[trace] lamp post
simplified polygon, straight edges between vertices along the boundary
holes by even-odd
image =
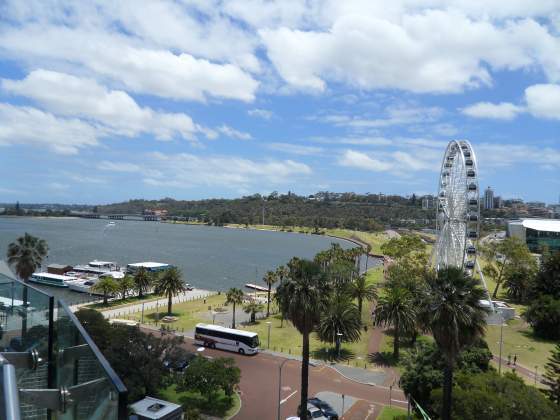
[[[343,335],[342,333],[338,332],[337,333],[337,339],[336,343],[337,347],[337,357],[340,358],[340,351],[341,343],[341,339]]]
[[[144,302],[142,302],[142,307],[141,320],[141,324],[143,324],[144,318]]]
[[[502,359],[502,355],[503,335],[503,327],[504,321],[503,316],[501,316],[500,333],[499,352],[499,368],[498,372],[500,376],[501,374]]]
[[[271,327],[271,323],[272,322],[268,321],[266,323],[268,327],[268,331],[267,344],[267,349],[270,349],[270,339]]]
[[[282,369],[284,365],[289,359],[284,359],[280,365],[279,366],[279,374],[278,393],[278,401],[277,416],[277,420],[280,420],[281,399],[281,393],[282,373]]]
[[[535,388],[537,385],[537,373],[538,367],[536,364],[535,369],[534,380]]]

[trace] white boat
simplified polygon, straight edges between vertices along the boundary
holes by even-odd
[[[97,294],[91,292],[91,287],[97,283],[98,278],[94,277],[88,277],[67,282],[69,289],[73,291],[84,293]]]
[[[32,282],[45,285],[57,287],[64,287],[62,288],[68,287],[68,282],[77,280],[77,278],[69,276],[54,274],[43,272],[36,272],[38,273],[33,273],[29,281]]]

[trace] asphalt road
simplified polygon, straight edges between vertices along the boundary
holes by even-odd
[[[281,363],[287,360],[282,368],[281,407],[280,419],[285,419],[290,416],[295,415],[300,397],[300,382],[301,362],[263,353],[252,356],[243,356],[233,353],[218,350],[204,349],[203,355],[213,357],[233,357],[241,370],[241,379],[240,386],[242,405],[240,412],[235,416],[235,420],[273,420],[277,418],[279,375],[279,368]],[[389,398],[391,393],[392,404],[406,409],[406,400],[402,391],[394,389],[390,392],[387,387],[367,385],[354,382],[345,378],[333,369],[324,365],[310,368],[309,383],[309,397],[313,396],[322,391],[329,391],[362,400],[353,410],[349,410],[343,418],[347,420],[354,419],[364,420],[365,418],[374,419],[383,405],[389,405]],[[197,350],[190,339],[186,339],[185,346],[190,351]],[[358,409],[363,406],[363,410]]]

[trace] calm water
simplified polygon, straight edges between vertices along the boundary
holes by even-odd
[[[287,262],[293,256],[311,258],[319,251],[329,247],[331,242],[338,242],[345,248],[353,246],[350,242],[322,236],[287,233],[188,225],[179,225],[151,222],[117,221],[115,227],[107,227],[107,220],[77,219],[0,218],[0,259],[5,257],[8,244],[26,232],[46,240],[49,246],[49,256],[45,264],[58,263],[73,265],[87,263],[93,259],[115,261],[122,265],[133,262],[150,261],[170,263],[181,268],[186,282],[200,288],[214,290],[226,290],[232,287],[242,287],[247,282],[262,284],[262,277],[265,272]],[[75,301],[78,293],[47,287],[50,293],[54,293],[69,302]]]

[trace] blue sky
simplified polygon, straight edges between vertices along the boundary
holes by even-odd
[[[557,203],[560,192],[560,5],[557,0],[523,1],[474,0],[316,1],[283,0],[67,2],[46,1],[0,1],[0,201],[105,203],[143,197],[189,199],[236,196],[274,191],[308,194],[321,190],[413,194],[436,193],[440,161],[447,143],[453,139],[470,139],[478,156],[481,188],[491,185],[498,195]]]

